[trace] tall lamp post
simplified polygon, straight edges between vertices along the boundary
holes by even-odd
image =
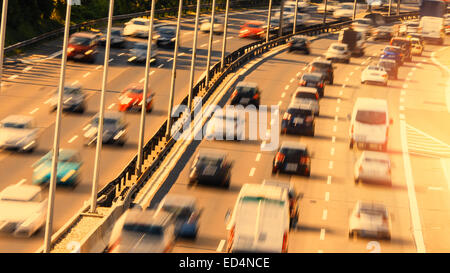
[[[2,11],[1,19],[0,34],[0,91],[1,93],[2,83],[3,66],[4,60],[4,50],[6,31],[7,16],[8,4],[8,0],[3,0]]]

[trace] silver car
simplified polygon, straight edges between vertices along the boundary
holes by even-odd
[[[349,222],[349,237],[351,238],[355,236],[368,237],[372,237],[381,238],[389,240],[391,239],[391,219],[389,213],[387,209],[383,204],[379,204],[366,202],[358,201],[350,217]]]
[[[131,63],[145,63],[147,58],[147,43],[141,43],[143,42],[139,43],[135,43],[132,49],[130,49],[129,54],[128,62]],[[149,59],[150,63],[151,64],[155,65],[157,62],[158,52],[157,47],[155,42],[152,42],[151,54],[150,61]]]
[[[36,122],[34,118],[30,116],[18,115],[11,115],[0,121],[0,147],[4,149],[13,149],[22,152],[32,152],[37,146],[37,142],[39,129],[36,128]]]
[[[63,111],[73,112],[84,113],[86,109],[86,103],[85,101],[86,97],[82,90],[82,88],[79,84],[74,86],[65,86],[63,93],[63,99],[62,103]],[[50,110],[53,111],[57,110],[58,98],[58,89],[52,95],[49,101],[50,106]]]
[[[300,108],[304,109],[308,108],[313,110],[315,116],[318,116],[320,112],[319,97],[318,91],[316,88],[310,87],[298,87],[297,89],[292,96],[291,103],[296,105]]]
[[[363,151],[360,157],[355,164],[354,169],[354,177],[355,183],[364,182],[384,183],[391,184],[391,163],[388,154],[386,153],[370,151]]]

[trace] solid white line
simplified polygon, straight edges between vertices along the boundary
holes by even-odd
[[[35,113],[40,109],[38,108],[36,108],[30,112],[28,113],[32,115]]]
[[[408,197],[409,201],[410,211],[413,227],[413,233],[417,250],[417,252],[422,253],[426,253],[422,231],[418,206],[416,196],[414,183],[414,179],[412,173],[411,163],[408,150],[406,131],[406,123],[404,120],[400,120],[400,132],[402,149],[404,166],[405,177],[407,186]]]
[[[218,252],[222,252],[223,247],[225,243],[225,240],[221,240],[219,244],[217,249],[215,250]]]
[[[254,174],[256,170],[257,169],[253,167],[250,171],[249,175],[251,178]]]
[[[450,177],[447,166],[448,166],[447,161],[446,163],[447,159],[443,158],[440,159],[442,168],[444,173],[444,175],[446,179],[446,181],[448,185],[448,189],[450,190]]]
[[[258,153],[255,160],[257,162],[259,162],[261,158],[261,153]]]
[[[326,220],[327,218],[327,213],[328,213],[327,209],[324,209],[323,212],[322,216],[322,220]]]
[[[324,240],[325,236],[325,230],[326,229],[322,228],[320,234],[320,240]]]
[[[74,141],[78,138],[78,135],[75,135],[75,136],[71,138],[68,142],[68,143],[72,143]]]

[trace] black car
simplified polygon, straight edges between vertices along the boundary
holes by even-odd
[[[314,73],[307,73],[303,74],[298,85],[308,87],[312,87],[316,88],[318,92],[320,97],[324,97],[325,79],[325,75],[320,73]]]
[[[291,173],[303,175],[309,177],[311,170],[311,157],[308,150],[306,145],[298,142],[283,142],[276,155],[273,162],[272,174],[281,173]]]
[[[393,32],[392,28],[388,26],[380,26],[373,30],[372,36],[374,40],[390,41],[393,36],[392,34]]]
[[[231,98],[231,105],[241,105],[245,106],[250,105],[254,105],[255,107],[259,107],[260,103],[261,92],[260,91],[257,84],[252,82],[239,82],[236,87],[235,91],[232,93]]]
[[[201,184],[213,186],[219,186],[229,188],[230,184],[232,163],[227,159],[227,155],[221,152],[210,150],[200,150],[198,154],[194,160],[192,164],[190,174],[189,185],[197,184]]]
[[[310,42],[308,38],[303,36],[293,36],[289,42],[289,46],[288,50],[289,52],[296,51],[303,51],[304,53],[309,55],[310,53]]]
[[[403,56],[405,61],[410,61],[412,60],[412,56],[411,52],[412,44],[409,38],[397,37],[395,37],[391,39],[390,44],[392,46],[397,46],[401,48]]]
[[[328,83],[333,84],[334,80],[334,68],[332,62],[327,60],[321,59],[317,59],[309,64],[307,71],[307,72],[312,73],[310,72],[315,72],[323,74],[325,77],[325,79]]]
[[[86,103],[85,101],[86,97],[82,90],[81,86],[77,85],[73,86],[65,86],[63,93],[63,111],[72,112],[84,113],[86,107]],[[51,111],[56,111],[58,102],[58,89],[52,95],[48,102],[49,102]]]
[[[380,59],[379,63],[378,61],[378,66],[383,67],[388,74],[389,78],[390,79],[397,79],[398,77],[398,66],[396,61],[394,60],[384,59]]]
[[[156,29],[157,34],[156,37],[156,43],[158,47],[166,47],[173,48],[175,47],[176,35],[176,27],[174,26],[162,26]]]
[[[115,27],[111,29],[111,47],[113,47],[124,48],[126,45],[126,40],[124,36],[121,28],[115,28]],[[106,34],[103,34],[100,39],[99,42],[100,45],[105,46],[106,44]]]
[[[135,63],[144,64],[147,60],[147,43],[139,42],[138,42],[133,45],[133,47],[129,50],[129,54],[128,63]],[[158,61],[158,52],[157,47],[155,43],[152,43],[150,61],[150,65],[157,65]]]
[[[281,125],[281,133],[288,134],[294,134],[314,136],[315,130],[315,117],[314,112],[312,108],[304,105],[305,104],[296,104],[294,100],[289,106],[283,117]]]
[[[125,121],[124,114],[116,112],[110,112],[108,111],[104,113],[103,126],[103,135],[102,142],[105,144],[117,144],[121,146],[125,144],[127,137],[127,129],[128,125]],[[83,129],[84,133],[83,134],[85,140],[84,143],[87,147],[95,142],[96,144],[99,121],[99,114],[95,115]]]

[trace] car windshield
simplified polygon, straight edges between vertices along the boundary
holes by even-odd
[[[89,46],[90,42],[91,44],[91,40],[90,38],[75,36],[74,36],[70,39],[69,44],[83,46]]]
[[[160,34],[166,35],[169,36],[175,36],[175,30],[168,28],[163,28],[159,29]]]
[[[104,126],[115,126],[117,122],[117,120],[115,119],[108,118],[104,118]],[[93,119],[92,124],[97,127],[98,126],[99,118],[97,117]]]
[[[121,36],[121,31],[119,30],[112,30],[111,33],[112,36]]]
[[[412,23],[408,24],[408,27],[419,27],[419,24],[417,23]]]
[[[316,100],[317,98],[316,99],[316,94],[308,92],[298,92],[295,94],[295,98],[308,99],[312,99]]]
[[[300,157],[306,155],[306,151],[304,150],[290,148],[282,147],[280,151],[283,154],[288,158],[296,157]]]
[[[134,21],[133,24],[138,25],[146,25],[149,24],[145,21]]]
[[[309,74],[304,74],[302,78],[302,80],[307,81],[317,82],[320,81],[321,77],[321,76]]]
[[[310,116],[312,115],[312,111],[309,109],[292,108],[289,108],[287,112],[293,116]]]
[[[402,46],[406,45],[406,46],[410,44],[410,41],[408,40],[393,40],[392,45],[398,46]]]
[[[378,158],[372,158],[366,157],[364,160],[365,162],[370,163],[375,163],[388,165],[390,163],[386,160],[385,160]]]
[[[367,124],[379,125],[380,124],[385,124],[386,120],[386,113],[384,112],[365,110],[359,110],[356,115],[356,121]]]
[[[250,87],[238,86],[237,89],[238,93],[246,94],[248,93],[253,94],[255,93],[255,89],[254,87]]]
[[[312,64],[312,67],[316,68],[314,69],[319,69],[324,70],[330,68],[330,65],[328,63],[324,63],[316,62]]]
[[[126,90],[128,91],[126,92],[136,94],[140,94],[144,91],[142,89],[138,88],[131,88]]]
[[[292,41],[294,43],[305,43],[306,41],[306,39],[304,38],[293,38]]]
[[[192,212],[191,208],[187,207],[177,206],[163,205],[162,209],[167,212],[172,213],[174,213],[177,217],[179,219],[186,219],[190,217],[192,213]]]
[[[141,50],[147,50],[147,45],[142,43],[143,44],[135,44],[134,49]]]
[[[381,63],[380,61],[378,65],[384,67],[389,68],[393,68],[397,65],[395,64],[397,63],[393,62],[382,61]]]
[[[340,51],[344,51],[345,49],[345,47],[343,46],[338,45],[334,45],[333,44],[332,49]]]
[[[2,123],[2,127],[5,128],[10,128],[21,129],[26,128],[26,124],[24,123],[4,122],[6,123]]]
[[[81,93],[81,92],[80,88],[71,88],[65,87],[64,90],[64,94],[68,95],[77,94]],[[58,93],[58,91],[55,92]]]
[[[250,28],[261,28],[262,26],[262,24],[248,24],[247,27]]]
[[[134,224],[126,224],[123,226],[123,230],[132,233],[139,233],[151,236],[160,237],[164,236],[163,235],[163,227],[161,226],[152,225]]]
[[[370,66],[369,65],[368,70],[377,71],[383,71],[385,70],[381,67],[375,66]]]
[[[241,197],[240,201],[243,202],[263,202],[267,203],[276,204],[282,206],[286,203],[282,200],[278,200],[264,197],[260,196],[243,196],[245,197]]]
[[[401,49],[400,48],[392,47],[387,47],[383,50],[386,52],[400,53],[401,51]]]
[[[222,158],[203,157],[199,157],[198,164],[201,166],[210,165],[217,166],[215,165],[220,165],[223,160]]]

